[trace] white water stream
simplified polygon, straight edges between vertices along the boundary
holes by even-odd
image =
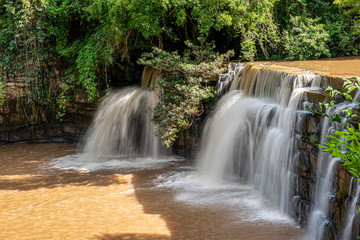
[[[354,237],[356,237],[357,236],[353,236],[353,230],[354,222],[359,215],[358,208],[357,206],[359,198],[360,192],[360,185],[356,180],[352,178],[351,183],[349,189],[349,194],[354,193],[349,208],[347,212],[347,217],[344,226],[342,240],[350,240]]]
[[[330,222],[329,215],[329,206],[330,202],[334,200],[335,196],[335,190],[333,181],[334,171],[335,164],[341,159],[333,158],[327,153],[321,150],[319,150],[317,161],[317,175],[315,191],[315,199],[314,199],[312,212],[308,224],[308,239],[320,240],[324,238],[325,228],[329,226]],[[329,118],[324,118],[322,126],[320,144],[324,144],[327,140],[326,136],[334,133],[337,129],[341,127],[339,124],[334,123],[333,124]],[[330,115],[333,111],[329,108],[326,113]]]

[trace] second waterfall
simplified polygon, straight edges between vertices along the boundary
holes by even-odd
[[[197,164],[200,174],[215,181],[230,180],[251,185],[274,204],[273,205],[284,213],[292,215],[294,206],[292,202],[293,191],[291,187],[293,183],[292,170],[294,166],[293,157],[296,153],[295,135],[296,113],[306,91],[317,83],[318,76],[311,73],[288,73],[271,68],[259,67],[249,65],[244,68],[238,70],[227,94],[220,100],[213,114],[206,124],[199,158]]]

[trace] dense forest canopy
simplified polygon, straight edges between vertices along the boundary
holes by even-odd
[[[249,61],[263,59],[280,60],[278,59],[300,60],[353,55],[358,55],[360,39],[360,5],[358,0],[197,0],[0,0],[0,95],[7,90],[2,87],[4,82],[16,80],[27,83],[31,94],[22,101],[36,109],[45,105],[58,111],[60,117],[64,114],[65,104],[71,100],[72,92],[83,89],[88,93],[89,100],[97,99],[100,92],[110,86],[123,86],[138,82],[135,76],[139,66],[137,62],[143,52],[151,52],[154,47],[158,50],[166,51],[179,56],[187,51],[189,44],[204,50],[211,45],[214,52],[220,56],[230,50],[234,51],[233,59]],[[142,64],[157,65],[141,60]],[[162,57],[158,55],[153,58]]]
[[[142,52],[151,50],[153,46],[166,50],[184,50],[184,41],[189,40],[201,45],[207,42],[215,41],[217,51],[223,53],[234,48],[237,58],[246,60],[267,59],[312,59],[322,57],[333,57],[359,54],[359,4],[357,0],[336,0],[335,2],[323,0],[200,0],[115,0],[41,0],[36,1],[28,0],[18,1],[0,0],[0,46],[2,54],[0,61],[1,74],[4,81],[16,74],[24,78],[44,73],[44,68],[50,65],[62,65],[61,69],[66,69],[61,76],[76,76],[77,81],[91,93],[97,95],[92,91],[101,83],[105,83],[113,77],[112,71],[131,72],[136,61]],[[131,81],[130,75],[124,75],[122,80]]]

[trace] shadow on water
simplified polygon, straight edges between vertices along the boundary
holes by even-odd
[[[171,189],[158,187],[153,189],[154,184],[153,182],[159,175],[173,171],[178,171],[179,168],[175,165],[162,169],[134,172],[132,182],[133,183],[137,200],[142,206],[145,214],[149,214],[160,215],[165,222],[170,233],[170,237],[157,235],[118,234],[104,234],[100,236],[95,236],[95,240],[120,239],[176,239],[180,240],[195,239],[214,239],[231,240],[235,239],[246,240],[276,240],[300,239],[304,231],[293,226],[272,224],[262,222],[240,221],[238,217],[233,210],[223,206],[195,205],[188,204],[174,199],[175,192]],[[192,161],[178,163],[182,166],[187,165],[192,165]]]

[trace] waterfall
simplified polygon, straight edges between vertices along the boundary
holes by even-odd
[[[352,177],[351,182],[349,189],[349,195],[354,194],[352,197],[349,208],[347,212],[347,217],[344,226],[342,240],[351,240],[353,236],[353,227],[356,216],[358,216],[359,215],[357,205],[359,199],[360,189],[360,184],[353,178]]]
[[[316,183],[312,185],[306,185],[311,193],[307,194],[300,193],[301,184],[298,172],[299,156],[305,151],[299,148],[301,137],[309,137],[300,134],[303,128],[302,121],[309,113],[305,108],[308,93],[326,87],[327,82],[321,77],[309,72],[289,72],[272,66],[248,64],[248,65],[232,65],[228,73],[219,77],[218,94],[221,98],[206,121],[196,162],[197,171],[201,176],[214,182],[231,181],[250,186],[271,202],[273,206],[285,214],[294,216],[303,209],[309,209],[301,216],[307,219],[308,239],[331,239],[331,229],[335,225],[330,212],[334,206],[336,194],[335,177],[334,172],[338,166],[338,160],[321,151],[312,158],[311,175],[307,180]],[[82,147],[83,157],[94,161],[105,159],[109,156],[129,156],[133,161],[133,157],[149,157],[168,156],[169,152],[161,146],[159,139],[154,136],[154,128],[151,123],[152,111],[162,93],[155,85],[157,74],[154,70],[145,68],[143,73],[142,88],[131,87],[112,93],[102,101],[95,115],[94,120],[86,135],[86,141]],[[355,194],[349,201],[342,232],[335,237],[341,235],[343,240],[351,239],[354,232],[353,222],[357,219],[355,214],[360,188],[357,183],[348,191]],[[326,136],[343,129],[341,124],[331,123],[330,119],[323,119],[320,140],[321,145],[326,142]],[[329,115],[342,109],[353,107],[350,103],[337,104],[336,110],[327,110]],[[360,98],[358,92],[354,98]],[[341,231],[336,224],[337,231]]]
[[[317,162],[317,176],[315,190],[315,196],[313,200],[313,204],[310,217],[308,224],[308,235],[309,239],[319,240],[332,238],[331,228],[333,228],[332,215],[331,209],[334,208],[333,204],[335,200],[336,194],[335,181],[334,176],[335,168],[341,159],[334,158],[320,148],[318,155]],[[336,130],[342,131],[346,128],[342,124],[333,122],[328,118],[324,118],[322,126],[320,144],[323,145],[327,142],[327,135],[333,135]],[[342,110],[356,107],[355,103],[344,102],[336,105],[334,109],[326,109],[326,115],[333,115],[337,114],[342,115]],[[349,213],[346,229],[343,233],[343,239],[350,239],[352,225],[353,213]],[[356,208],[357,197],[359,193],[355,194],[356,201],[351,208]],[[345,116],[342,121],[343,122],[347,121],[346,120]],[[358,97],[356,93],[355,98]],[[355,211],[354,209],[350,211]]]
[[[317,175],[315,191],[315,198],[313,202],[312,210],[308,224],[308,235],[309,239],[319,240],[323,239],[326,227],[330,226],[330,218],[328,215],[330,202],[334,201],[336,193],[335,192],[333,177],[334,168],[336,163],[341,159],[333,158],[327,153],[320,149],[318,154],[317,161]],[[324,118],[322,126],[320,144],[324,144],[327,140],[326,136],[334,133],[336,130],[341,129],[341,125],[337,123],[332,123],[330,119]],[[331,109],[327,109],[326,113],[330,115],[335,112]]]
[[[238,78],[241,76],[242,72],[246,65],[244,64],[229,64],[228,68],[228,72],[223,74],[220,74],[218,82],[217,93],[220,97],[221,96],[228,92],[234,78]]]
[[[197,168],[200,174],[215,181],[232,180],[251,185],[273,203],[279,209],[284,213],[291,213],[291,206],[290,195],[293,182],[291,171],[294,166],[293,156],[296,152],[294,128],[296,120],[296,112],[303,95],[306,91],[306,87],[311,85],[312,80],[317,76],[311,73],[293,74],[269,68],[264,66],[260,67],[249,65],[237,72],[227,94],[220,100],[213,114],[206,123],[201,146],[197,163]]]
[[[320,150],[315,161],[315,166],[310,164],[308,169],[315,167],[312,171],[314,186],[304,185],[310,189],[308,195],[300,193],[301,184],[297,174],[298,162],[300,154],[304,154],[303,149],[298,149],[302,140],[304,118],[312,112],[305,110],[305,106],[314,105],[307,102],[307,97],[326,88],[329,83],[327,78],[299,71],[294,72],[280,67],[257,64],[248,65],[230,69],[228,73],[219,78],[218,91],[220,96],[228,89],[228,93],[221,98],[205,126],[197,164],[198,172],[203,176],[217,182],[226,180],[239,182],[251,186],[272,202],[273,205],[284,213],[291,215],[299,214],[299,220],[303,222],[305,216],[307,220],[307,239],[313,239],[320,240],[337,238],[341,235],[344,240],[352,239],[353,227],[359,192],[355,192],[347,213],[342,233],[338,223],[332,221],[336,199],[335,172],[339,165],[339,159],[333,158],[327,153]],[[344,128],[342,124],[332,122],[326,118],[322,122],[320,144],[325,144],[326,136]],[[327,115],[340,114],[341,110],[356,107],[356,102],[360,95],[356,92],[353,103],[345,102],[336,105],[336,109],[327,110]],[[310,134],[317,134],[317,130],[314,128]],[[312,181],[312,175],[306,181]],[[311,201],[311,207],[305,201]],[[306,211],[304,216],[301,211]],[[302,196],[309,198],[304,200]]]
[[[142,83],[142,88],[133,87],[129,87],[118,91],[114,91],[108,96],[103,99],[99,106],[92,123],[85,135],[85,143],[81,146],[81,150],[85,153],[84,157],[93,160],[97,160],[111,156],[148,157],[156,158],[160,156],[168,155],[168,151],[161,145],[159,140],[154,134],[154,127],[151,121],[152,117],[152,111],[158,101],[157,93],[146,89],[154,87],[157,74],[156,70],[149,68],[145,68],[143,72]]]

